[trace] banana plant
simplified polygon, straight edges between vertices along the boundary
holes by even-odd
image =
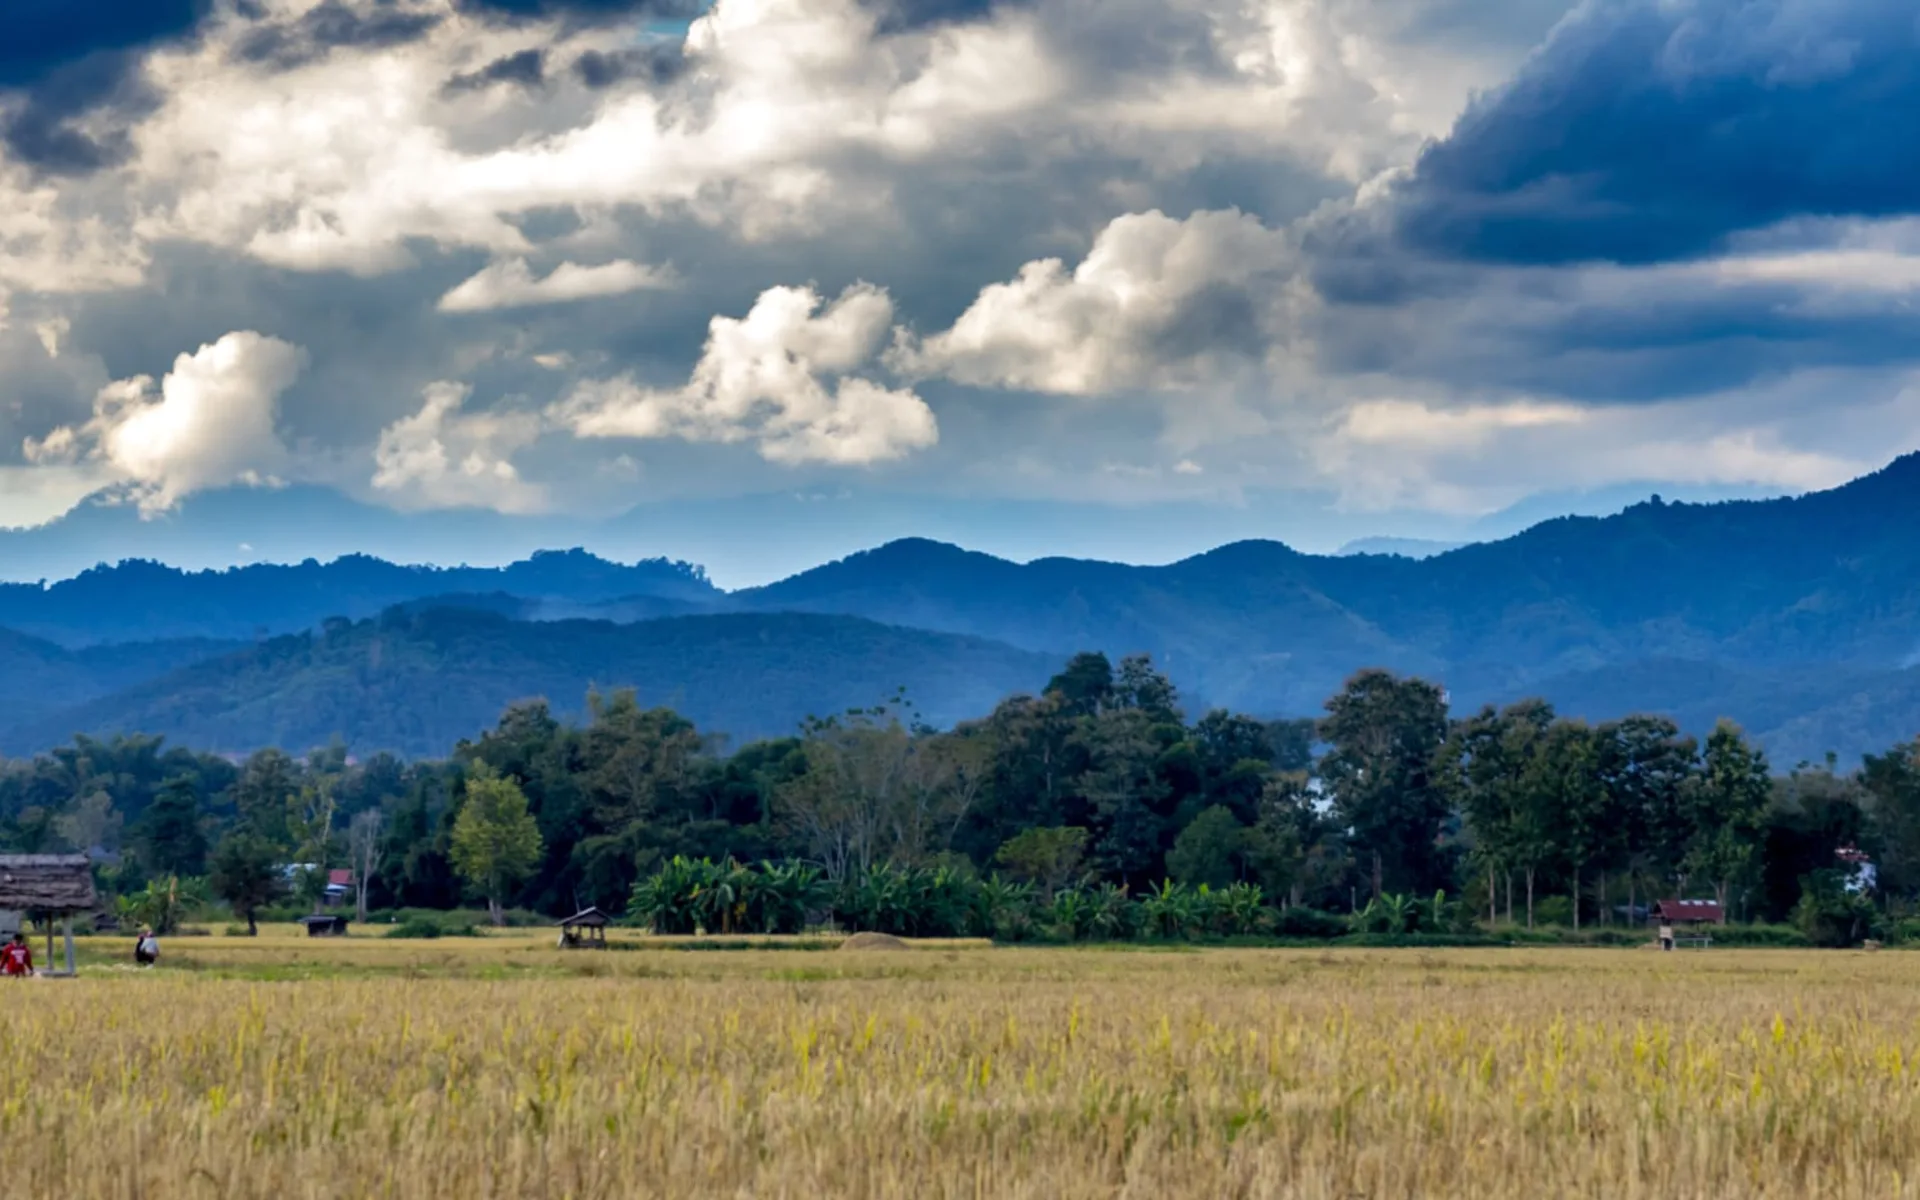
[[[1051,911],[1051,921],[1055,936],[1068,940],[1078,940],[1086,936],[1090,930],[1097,910],[1095,900],[1077,889],[1065,889],[1055,895]]]
[[[1091,897],[1092,912],[1088,926],[1088,935],[1105,940],[1125,940],[1134,936],[1138,928],[1138,909],[1125,886],[1117,883],[1107,883],[1100,886]]]
[[[1020,941],[1034,936],[1036,893],[1032,884],[1009,882],[996,875],[978,885],[975,918],[980,934],[1001,940]]]
[[[816,867],[799,863],[779,865],[763,861],[753,875],[749,898],[747,921],[754,931],[769,934],[797,934],[805,929],[811,914],[825,904],[827,895],[822,872]]]
[[[1197,909],[1195,894],[1181,883],[1164,880],[1159,884],[1151,886],[1148,893],[1140,902],[1144,927],[1151,936],[1169,938],[1189,936],[1194,928]]]
[[[1217,896],[1215,904],[1215,927],[1219,932],[1231,936],[1247,936],[1264,932],[1268,926],[1271,912],[1266,905],[1263,891],[1259,885],[1246,882],[1240,882],[1231,885]]]
[[[695,933],[701,923],[704,890],[717,870],[709,860],[691,860],[683,856],[676,856],[634,887],[628,912],[637,919],[646,921],[655,933],[665,935],[683,935]]]

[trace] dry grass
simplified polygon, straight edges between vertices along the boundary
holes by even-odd
[[[1543,1197],[1903,1196],[1920,1194],[1920,956],[1727,951],[1663,956],[1634,951],[1213,951],[1198,953],[927,948],[893,954],[636,950],[558,954],[544,933],[430,942],[174,939],[159,971],[94,964],[81,980],[7,984],[0,1010],[0,1174],[10,1195],[306,1197],[973,1196]]]

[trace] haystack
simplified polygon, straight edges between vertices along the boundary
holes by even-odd
[[[899,938],[888,934],[873,932],[859,932],[845,940],[839,949],[846,950],[907,950],[911,948],[906,942]]]

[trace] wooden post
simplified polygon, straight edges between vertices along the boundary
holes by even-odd
[[[53,916],[50,912],[46,917],[47,946],[45,962],[45,969],[50,970],[53,962],[54,946],[54,923]]]
[[[71,914],[63,918],[62,927],[65,955],[66,971],[69,976],[77,976],[74,944],[73,939]]]

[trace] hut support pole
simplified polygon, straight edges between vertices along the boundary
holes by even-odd
[[[50,913],[46,918],[47,948],[45,961],[49,970],[52,966],[54,954],[54,922]]]
[[[72,919],[70,915],[62,920],[62,930],[64,945],[66,972],[70,977],[77,974],[72,928]]]

